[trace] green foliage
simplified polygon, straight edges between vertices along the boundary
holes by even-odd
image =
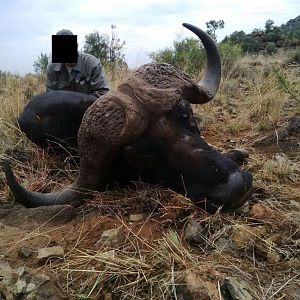
[[[166,48],[149,54],[150,58],[155,62],[160,63],[168,63],[182,70],[188,74],[193,77],[199,77],[199,73],[203,68],[206,60],[206,56],[205,51],[199,39],[191,38],[187,38],[181,39],[179,38],[173,42],[173,47]],[[227,70],[232,67],[235,61],[241,56],[242,52],[242,47],[230,41],[226,41],[219,44],[219,48],[222,62],[223,70]]]
[[[300,48],[297,48],[294,53],[292,57],[292,61],[299,63],[300,63]]]
[[[205,59],[205,52],[203,48],[199,39],[189,38],[185,38],[183,39],[178,39],[173,42],[173,47],[160,50],[159,51],[150,53],[149,55],[152,60],[158,63],[168,63],[184,71],[192,76],[198,76],[200,71],[203,67]]]
[[[216,30],[224,28],[224,20],[218,20],[220,21],[213,20],[211,20],[207,22],[206,23],[207,28],[208,28],[206,32],[216,41],[217,41]]]
[[[265,49],[267,54],[273,54],[277,52],[277,48],[275,43],[273,42],[267,42]]]
[[[297,103],[298,107],[299,109],[300,107],[300,100],[299,89],[298,90],[297,87],[296,83],[292,83],[289,81],[287,76],[279,66],[275,65],[272,66],[273,71],[275,74],[278,81],[279,87],[285,92],[290,95],[293,100]],[[298,84],[298,88],[299,88],[299,83]]]
[[[219,49],[221,57],[222,65],[223,72],[226,74],[233,66],[236,61],[241,57],[242,53],[242,49],[241,45],[235,44],[229,41],[225,42],[223,42],[219,44]]]
[[[281,25],[280,30],[290,37],[290,38],[295,39],[299,39],[300,37],[300,15],[295,18],[290,20],[286,23],[287,24]]]
[[[7,71],[0,70],[0,79],[5,78],[6,79],[8,77],[12,76],[11,72]]]
[[[287,24],[280,27],[274,25],[274,21],[269,19],[265,23],[265,28],[261,29],[255,28],[250,34],[246,34],[242,31],[235,31],[230,35],[225,37],[224,42],[230,41],[230,42],[241,45],[243,52],[246,53],[256,54],[262,52],[268,54],[273,54],[277,52],[278,48],[283,47],[294,47],[296,44],[297,37],[300,37],[300,17],[299,15],[297,18],[290,20]]]
[[[265,22],[265,32],[267,33],[272,31],[274,27],[274,21],[269,19]]]
[[[102,63],[108,61],[109,47],[109,39],[108,35],[100,35],[98,31],[94,31],[94,32],[89,34],[85,36],[85,43],[83,48],[85,53],[87,53],[93,55],[99,59]]]
[[[44,75],[46,71],[48,65],[50,61],[51,56],[46,54],[41,53],[40,56],[39,55],[37,59],[33,64],[34,72],[39,75]]]
[[[273,29],[272,30],[268,32],[267,36],[267,40],[270,42],[274,42],[275,43],[281,41],[283,39],[283,35],[279,27],[273,27]]]
[[[83,49],[85,53],[88,53],[98,58],[104,66],[108,67],[113,68],[117,66],[127,66],[125,60],[125,56],[124,51],[125,41],[121,41],[117,36],[115,32],[116,26],[111,24],[111,32],[110,36],[106,34],[100,34],[97,30],[85,36],[85,41]]]
[[[226,36],[222,42],[230,42],[234,44],[243,44],[244,42],[246,37],[246,33],[243,31],[234,31],[230,36]]]

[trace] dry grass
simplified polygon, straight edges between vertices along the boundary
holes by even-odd
[[[254,140],[269,130],[278,128],[299,111],[299,104],[281,87],[273,68],[275,63],[299,94],[299,67],[287,65],[290,54],[281,53],[273,57],[243,57],[227,72],[216,99],[204,106],[194,105],[195,114],[200,119],[205,138],[221,150],[228,150],[232,148],[246,148],[250,153],[249,163],[244,167],[253,173],[255,180],[255,191],[250,204],[250,213],[246,211],[208,215],[192,206],[187,199],[172,192],[145,185],[130,189],[101,193],[83,209],[83,214],[97,210],[100,216],[111,216],[125,233],[125,241],[116,248],[105,244],[95,248],[83,246],[87,236],[81,234],[74,246],[66,255],[63,261],[48,266],[68,294],[81,299],[98,299],[106,293],[111,293],[121,299],[176,299],[187,281],[194,290],[203,293],[203,299],[221,299],[219,287],[227,276],[239,278],[248,288],[255,299],[292,299],[292,293],[299,285],[300,201],[299,197],[300,169],[299,145],[292,152],[285,148],[274,145],[270,148],[258,149],[253,147]],[[77,168],[66,162],[58,162],[30,143],[13,124],[16,117],[31,96],[43,90],[43,85],[40,79],[34,76],[19,77],[15,76],[0,77],[0,156],[9,156],[18,162],[18,174],[25,186],[32,190],[47,191],[63,186],[73,181],[77,173]],[[184,238],[184,228],[189,217],[194,217],[203,227],[203,244],[189,245]],[[128,215],[133,211],[145,212],[147,216],[138,229],[128,222]],[[123,80],[127,71],[118,74],[108,73],[113,89]],[[251,210],[256,204],[266,209],[261,216],[251,216]],[[1,193],[1,202],[10,201],[7,187],[3,182]],[[158,234],[153,234],[150,239],[147,234],[158,226]]]

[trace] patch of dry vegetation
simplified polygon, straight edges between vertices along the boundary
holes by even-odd
[[[193,206],[186,198],[170,191],[139,184],[135,188],[97,194],[94,200],[82,208],[82,214],[88,219],[90,211],[98,211],[100,223],[103,216],[110,216],[126,235],[124,241],[116,246],[106,244],[96,245],[90,237],[82,232],[63,260],[47,265],[66,293],[80,299],[110,299],[111,294],[116,299],[181,299],[188,294],[198,298],[191,299],[221,299],[221,287],[226,277],[236,278],[246,286],[249,293],[256,299],[293,299],[295,291],[299,287],[300,271],[299,251],[300,231],[299,197],[300,157],[299,136],[262,147],[254,147],[254,142],[262,136],[286,126],[291,118],[299,113],[299,66],[288,63],[291,54],[284,52],[269,58],[261,55],[241,57],[226,73],[217,97],[210,104],[193,106],[205,138],[222,151],[234,148],[244,148],[250,152],[250,159],[245,168],[253,172],[255,189],[254,194],[248,206],[237,212],[209,215]],[[43,90],[43,83],[39,78],[29,75],[24,77],[12,76],[0,76],[0,155],[10,157],[18,163],[17,175],[25,186],[35,191],[48,191],[73,182],[78,169],[68,162],[58,162],[30,143],[19,131],[14,121],[28,99],[33,95]],[[188,244],[184,235],[189,218],[196,220],[201,226],[202,241],[196,244]],[[127,219],[131,212],[143,212],[147,216],[142,222],[133,224]],[[298,100],[282,87],[274,66],[291,86]],[[114,88],[120,83],[127,74],[123,72],[119,74],[108,74]],[[6,184],[2,180],[1,203],[11,201]],[[98,231],[97,240],[102,236]]]

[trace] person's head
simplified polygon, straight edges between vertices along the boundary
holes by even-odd
[[[66,29],[63,29],[59,31],[55,34],[58,35],[73,35],[73,34],[70,30]]]
[[[65,64],[70,67],[74,67],[76,64],[78,55],[77,50],[78,45],[77,42],[77,36],[73,34],[73,32],[67,29],[62,29],[57,32],[55,36],[52,36],[52,54],[57,57],[57,62],[60,62]]]

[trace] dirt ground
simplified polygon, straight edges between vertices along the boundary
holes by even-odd
[[[221,299],[220,283],[230,276],[237,276],[246,283],[249,294],[244,294],[244,299],[299,299],[299,279],[300,272],[299,249],[300,245],[299,216],[300,198],[299,181],[290,181],[286,187],[294,196],[292,205],[294,212],[285,208],[285,204],[272,202],[272,194],[276,193],[276,189],[270,190],[258,180],[255,184],[254,194],[248,205],[242,211],[209,215],[189,204],[185,198],[170,191],[144,185],[138,186],[134,189],[101,193],[94,199],[82,207],[59,206],[32,208],[25,208],[3,198],[0,207],[0,263],[6,262],[14,270],[26,266],[32,274],[47,273],[70,299],[120,299],[120,295],[125,299],[161,299],[155,293],[150,297],[148,292],[143,296],[140,291],[125,297],[128,286],[142,280],[140,276],[144,273],[144,279],[141,290],[153,288],[153,274],[164,274],[168,258],[178,270],[175,277],[184,282],[192,292],[181,292],[177,289],[177,298],[171,297],[167,299]],[[266,159],[276,156],[278,149],[288,157],[299,157],[299,134],[294,133],[278,143],[273,142],[263,143],[256,141],[256,146],[250,149],[250,154],[261,155]],[[203,227],[204,241],[197,244],[187,242],[184,235],[187,220],[192,217]],[[63,247],[64,257],[43,260],[36,258],[40,248],[58,246]],[[109,229],[117,229],[118,233],[112,242],[103,243],[102,234]],[[155,250],[163,245],[170,245],[170,233],[176,233],[176,241],[167,249],[171,254],[163,254],[162,247],[156,254]],[[222,145],[228,143],[228,139],[215,140],[213,135],[207,139],[212,143]],[[107,257],[101,260],[97,255],[109,255],[115,250],[121,261],[117,261],[114,253],[111,262]],[[129,220],[132,214],[143,214],[140,220],[135,221]],[[242,136],[235,136],[229,142],[233,146]],[[159,268],[157,260],[160,255],[166,261]],[[103,284],[99,284],[100,273],[105,277]],[[118,284],[123,286],[123,290],[115,289]],[[118,271],[114,270],[109,264],[114,264]],[[133,261],[128,265],[129,257]],[[203,285],[199,291],[199,282]],[[108,273],[101,273],[104,268]],[[3,188],[8,189],[3,182]],[[139,272],[139,277],[133,277]],[[156,283],[161,282],[157,277]]]

